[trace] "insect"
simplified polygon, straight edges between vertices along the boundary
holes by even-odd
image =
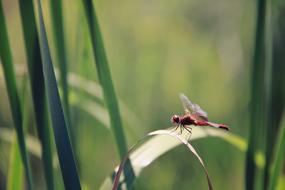
[[[171,119],[171,121],[174,125],[175,126],[174,130],[178,130],[177,129],[179,126],[181,134],[183,129],[187,130],[190,134],[191,135],[192,134],[192,130],[191,126],[208,126],[216,128],[220,128],[225,130],[229,130],[229,129],[228,125],[215,123],[208,121],[208,117],[206,112],[202,110],[200,106],[196,104],[191,102],[184,94],[180,94],[180,98],[182,103],[185,110],[185,114],[181,116],[177,115],[173,115]]]

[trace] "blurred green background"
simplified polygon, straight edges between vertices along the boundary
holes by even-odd
[[[178,96],[181,91],[208,112],[209,120],[228,124],[232,133],[248,138],[249,127],[250,72],[254,43],[256,16],[256,2],[241,0],[237,1],[219,0],[214,2],[207,0],[181,0],[177,1],[153,0],[96,0],[95,5],[117,96],[130,110],[131,116],[123,115],[124,129],[129,147],[149,131],[171,127],[170,117],[174,114],[184,114],[183,108]],[[70,132],[80,178],[83,187],[87,189],[98,189],[104,180],[119,162],[112,134],[91,112],[97,112],[97,108],[92,109],[92,102],[98,102],[97,98],[69,84],[69,94],[71,119]],[[206,189],[207,185],[201,167],[185,147],[180,146],[161,157],[143,171],[136,183],[137,189]],[[81,2],[63,0],[64,35],[67,51],[68,71],[94,83],[98,82],[86,20]],[[215,189],[244,189],[245,153],[217,138],[210,137],[197,140],[192,143],[204,161],[214,185]],[[19,11],[18,0],[2,0],[17,77],[17,83],[21,98],[29,108],[27,133],[36,137],[35,121],[27,74],[27,67]],[[0,66],[0,134],[2,129],[14,130],[2,69]],[[5,188],[11,144],[2,136],[0,142],[0,188]],[[49,1],[43,1],[43,10],[49,43],[54,64],[57,69],[59,64],[55,56],[55,45],[52,28]],[[34,155],[30,155],[32,167],[35,189],[45,189],[43,170],[40,159]],[[56,169],[56,183],[61,184],[60,170]],[[126,122],[130,118],[134,122]]]

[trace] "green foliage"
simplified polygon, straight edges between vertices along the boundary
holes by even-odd
[[[39,42],[36,25],[34,10],[33,1],[31,0],[26,1],[20,0],[20,8],[21,18],[24,36],[24,43],[26,52],[28,69],[29,73],[33,102],[34,106],[36,123],[38,135],[41,142],[42,150],[42,155],[44,167],[45,177],[48,189],[54,189],[54,184],[52,166],[52,161],[51,144],[49,126],[49,121],[46,101],[45,92],[45,86],[44,82],[43,73],[42,63],[39,46]]]
[[[118,104],[111,76],[103,43],[103,41],[99,26],[97,19],[96,13],[91,0],[84,0],[84,4],[85,12],[87,17],[90,34],[91,36],[93,52],[96,62],[97,69],[99,78],[99,81],[101,85],[103,90],[104,98],[109,115],[110,116],[111,128],[115,137],[116,143],[121,160],[127,152],[127,145],[124,133]],[[131,168],[129,177],[129,181],[132,181],[134,176],[133,170]],[[128,159],[126,162],[127,167],[132,167]],[[129,188],[130,183],[127,182],[127,187]]]
[[[273,190],[276,189],[279,177],[281,173],[282,167],[282,162],[284,162],[285,151],[285,114],[283,114],[283,119],[281,123],[281,126],[279,130],[278,137],[276,143],[274,157],[274,162],[272,162],[273,167],[272,174],[270,178],[269,186],[269,190]]]
[[[57,150],[59,160],[63,178],[66,189],[81,189],[79,178],[76,167],[72,149],[64,116],[63,109],[62,109],[58,90],[50,53],[49,50],[45,28],[42,14],[41,1],[39,0],[38,3],[39,25],[40,46],[43,63],[43,68],[44,78],[49,106],[54,134]]]
[[[270,131],[269,126],[265,124],[269,121],[266,113],[269,108],[268,102],[269,100],[268,94],[266,94],[267,90],[270,84],[266,85],[265,83],[266,77],[270,77],[270,75],[266,75],[266,68],[269,63],[270,59],[266,49],[265,43],[266,39],[266,14],[268,6],[266,0],[258,0],[257,3],[256,29],[254,46],[254,50],[252,64],[251,94],[250,113],[251,114],[250,119],[249,143],[246,157],[246,168],[245,173],[246,189],[251,190],[256,188],[254,183],[262,183],[260,180],[263,171],[258,171],[256,165],[254,161],[254,157],[257,151],[260,150],[264,152],[266,143],[263,139],[265,138],[265,133]]]
[[[62,9],[62,1],[60,0],[51,0],[50,2],[51,6],[50,10],[51,10],[52,19],[53,23],[53,32],[55,39],[57,59],[59,64],[60,75],[60,79],[63,92],[63,105],[67,120],[69,121],[69,109],[68,94],[67,73],[67,58],[65,45],[64,34],[63,18]]]
[[[135,144],[130,148],[128,153],[123,160],[119,166],[115,171],[116,175],[114,179],[107,178],[101,186],[101,190],[106,189],[111,189],[112,183],[113,181],[113,189],[116,189],[123,184],[124,180],[120,180],[121,171],[125,166],[126,160],[129,156],[136,173],[137,178],[143,169],[148,166],[157,159],[164,154],[181,144],[184,144],[189,150],[198,160],[202,167],[207,178],[208,185],[208,189],[214,189],[207,170],[201,158],[197,152],[191,144],[186,140],[189,135],[187,132],[181,135],[174,131],[170,129],[168,130],[160,130],[151,132],[142,138]],[[219,131],[211,129],[201,130],[203,129],[195,129],[191,138],[191,142],[200,138],[211,137],[219,137],[225,140],[242,151],[244,151],[245,140],[241,138],[226,132]],[[149,137],[153,137],[146,141],[144,140]],[[174,140],[170,138],[168,137],[174,137]],[[139,148],[135,148],[139,145]]]
[[[205,177],[202,172],[202,165],[209,183],[208,188],[221,189],[284,189],[284,134],[285,76],[284,57],[285,44],[284,3],[280,1],[240,1],[230,2],[223,0],[214,3],[209,1],[161,1],[145,2],[128,0],[124,1],[96,1],[86,0],[79,2],[60,0],[40,1],[20,0],[19,5],[11,1],[0,1],[0,69],[4,71],[0,73],[0,188],[9,189],[23,189],[25,185],[30,189],[111,189],[114,183],[122,189],[206,189]],[[169,118],[174,114],[184,114],[182,107],[177,101],[179,92],[185,92],[208,113],[210,121],[224,123],[230,126],[229,132],[205,128],[194,127],[189,145],[184,139],[189,135],[184,132],[181,136],[164,129],[170,125]],[[21,78],[29,78],[31,94],[22,99],[17,89],[26,86],[27,81]],[[134,144],[146,134],[153,136],[129,149],[128,142]],[[184,149],[179,140],[198,158],[199,162]],[[31,158],[32,172],[29,166],[28,154]],[[115,171],[122,175],[120,180]],[[38,10],[34,13],[34,4]],[[113,172],[115,166],[122,162]],[[15,130],[9,126],[15,126]]]
[[[13,65],[12,61],[12,57],[10,49],[8,40],[8,36],[4,16],[2,4],[2,1],[0,4],[0,42],[1,40],[0,47],[0,56],[3,67],[7,90],[9,95],[10,105],[12,113],[13,119],[17,134],[17,137],[19,144],[21,155],[24,167],[25,167],[25,172],[28,179],[28,186],[31,190],[33,186],[31,171],[27,153],[26,149],[25,138],[23,128],[23,121],[22,110],[20,101],[17,89],[16,82]]]
[[[103,43],[102,37],[100,31],[99,26],[96,15],[95,10],[93,7],[92,1],[86,0],[84,3],[85,12],[88,20],[88,24],[92,41],[93,52],[96,63],[100,83],[102,87],[105,101],[110,117],[112,129],[113,130],[120,157],[123,158],[127,151],[127,148],[123,130],[122,123],[119,111],[119,109],[111,76]]]
[[[19,147],[17,141],[16,134],[13,139],[10,157],[9,164],[8,179],[7,190],[16,190],[21,189],[23,181],[23,166],[21,162],[20,155]]]

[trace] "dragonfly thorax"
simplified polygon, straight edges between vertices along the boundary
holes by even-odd
[[[171,122],[175,125],[184,125],[182,126],[189,125],[197,125],[197,121],[189,114],[186,114],[182,116],[177,115],[173,115],[171,119]]]

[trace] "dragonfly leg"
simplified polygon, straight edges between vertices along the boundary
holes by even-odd
[[[192,128],[190,126],[189,128],[185,127],[185,129],[189,132],[189,136],[187,137],[187,141],[189,141],[191,137],[192,133]]]
[[[179,125],[175,126],[174,127],[171,131],[172,132],[176,131],[179,126]]]
[[[181,135],[182,134],[183,130],[185,127],[181,125],[180,126],[180,134],[178,135]]]

